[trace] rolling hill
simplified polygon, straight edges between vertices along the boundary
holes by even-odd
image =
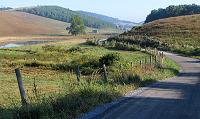
[[[25,36],[39,34],[56,34],[67,33],[65,30],[66,27],[70,25],[69,24],[64,22],[59,21],[46,18],[30,14],[22,12],[10,11],[1,11],[0,14],[0,36]]]
[[[120,35],[120,37],[116,38],[111,38],[120,41],[125,41],[133,43],[135,43],[138,45],[144,44],[147,46],[160,48],[158,49],[162,50],[166,50],[180,53],[188,55],[192,55],[190,54],[196,55],[200,54],[199,50],[200,46],[200,14],[195,14],[197,15],[191,15],[175,17],[168,18],[152,21],[154,22],[147,23],[142,26],[131,28],[133,29],[128,32],[126,32]]]
[[[0,7],[0,11],[3,11],[13,9],[10,7],[2,7],[1,9]]]
[[[82,14],[88,15],[89,16],[94,17],[98,19],[105,20],[103,21],[109,22],[116,25],[117,26],[122,26],[126,28],[129,28],[135,26],[142,25],[140,23],[136,23],[129,21],[121,20],[117,18],[110,17],[105,15],[98,14],[90,12],[82,11],[76,11]]]
[[[79,13],[80,12],[72,11],[72,10],[57,6],[38,6],[34,7],[19,8],[15,9],[18,11],[25,12],[49,18],[61,21],[70,23],[72,17],[77,16],[81,17],[83,19],[85,26],[89,27],[98,28],[115,27],[115,25],[111,23],[94,17]]]

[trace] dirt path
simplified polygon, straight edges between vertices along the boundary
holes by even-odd
[[[174,78],[167,80],[165,80],[148,87],[148,89],[140,93],[140,94],[129,97],[128,101],[125,102],[121,104],[112,110],[111,110],[101,117],[99,118],[104,119],[200,119],[200,61],[196,59],[189,58],[175,55],[174,54],[166,53],[167,56],[174,60],[179,64],[181,65],[182,69],[182,70],[178,76]]]

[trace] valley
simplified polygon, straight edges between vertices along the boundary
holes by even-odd
[[[137,23],[130,21],[82,10],[73,10],[55,5],[41,5],[29,7],[20,7],[16,8],[4,7],[0,8],[0,119],[73,119],[77,118],[86,119],[91,119],[95,118],[104,119],[116,119],[121,118],[134,119],[165,119],[186,118],[197,119],[199,116],[198,110],[199,90],[199,82],[200,34],[200,6],[194,4],[190,5],[183,5],[171,6],[154,10],[146,17],[146,21]],[[118,15],[122,12],[120,9]]]

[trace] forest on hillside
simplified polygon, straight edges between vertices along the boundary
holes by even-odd
[[[84,14],[78,13],[80,12],[73,11],[69,9],[64,8],[57,6],[39,6],[35,7],[25,8],[17,9],[17,11],[20,11],[29,13],[45,17],[61,21],[68,22],[70,23],[72,21],[70,21],[72,17],[77,16],[81,17],[83,19],[85,27],[86,26],[96,28],[115,27],[114,26],[114,24],[98,19],[94,17],[88,16]]]
[[[0,11],[2,11],[11,9],[13,8],[7,7],[2,7],[1,9],[0,7]]]
[[[190,15],[195,14],[199,14],[200,12],[200,5],[193,4],[191,5],[177,5],[179,6],[172,5],[164,9],[162,8],[157,9],[159,10],[152,10],[150,14],[147,17],[145,23],[146,23],[156,20],[164,18],[174,17],[179,16]]]

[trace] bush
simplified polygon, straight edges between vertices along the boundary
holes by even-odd
[[[96,41],[94,40],[87,40],[85,44],[87,45],[96,46]]]
[[[68,48],[68,52],[72,53],[73,52],[81,52],[82,50],[79,46],[77,47],[73,47],[69,49]]]
[[[42,46],[42,49],[46,51],[56,51],[59,52],[64,50],[59,46],[49,45],[48,45],[44,45],[46,46]]]
[[[70,70],[72,68],[66,63],[60,63],[52,65],[52,69],[54,70],[58,70],[65,71]]]
[[[131,44],[128,45],[128,43],[124,43],[116,42],[115,45],[115,49],[121,50],[134,51],[138,51],[139,49],[139,47],[137,45]]]
[[[85,75],[89,75],[91,74],[96,70],[90,67],[81,67],[81,74]]]
[[[128,46],[129,45],[122,43],[118,42],[115,44],[115,48],[119,50],[126,50]]]
[[[109,53],[111,54],[107,54],[100,58],[99,61],[99,62],[102,67],[103,64],[108,65],[108,66],[113,64],[115,61],[119,61],[120,57],[118,53]]]
[[[124,85],[127,84],[125,85],[134,84],[135,86],[139,86],[141,84],[142,80],[140,76],[136,74],[135,74],[131,71],[126,71],[124,72],[122,74],[122,72],[118,74],[115,74],[114,80],[116,80],[114,82],[118,84]]]
[[[191,54],[194,56],[200,56],[200,48],[196,48],[195,50],[191,51]]]
[[[47,68],[51,67],[51,63],[49,62],[43,62],[36,60],[28,62],[26,62],[24,64],[24,66],[31,67],[43,67]]]
[[[142,47],[147,47],[158,48],[160,44],[159,42],[153,39],[151,39],[146,37],[145,36],[143,40],[141,40],[140,45]]]

